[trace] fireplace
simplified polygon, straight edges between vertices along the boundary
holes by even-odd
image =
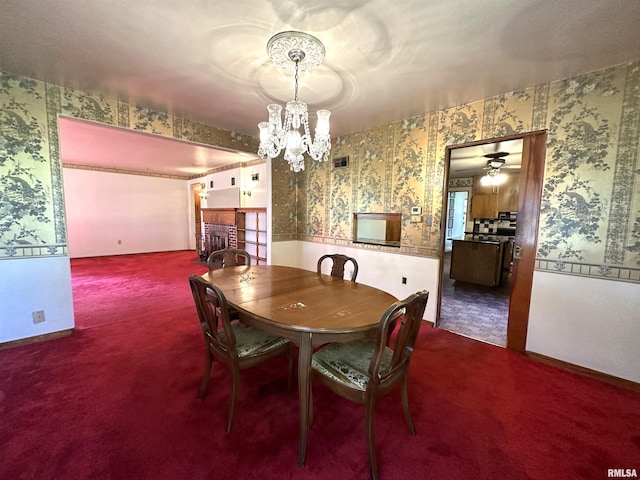
[[[216,251],[224,249],[229,248],[229,234],[225,231],[211,230],[209,233],[209,248],[208,250],[210,254]]]
[[[205,252],[205,258],[215,251],[230,248],[237,248],[238,242],[238,230],[235,221],[236,214],[234,209],[203,209],[203,228],[202,241]]]
[[[237,248],[237,229],[235,225],[205,224],[202,242],[205,250],[206,258],[215,251],[227,248]]]

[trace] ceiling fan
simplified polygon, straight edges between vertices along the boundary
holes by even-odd
[[[520,168],[520,165],[515,165],[513,164],[507,165],[504,157],[508,156],[510,154],[507,152],[498,152],[482,155],[489,160],[486,161],[487,166],[483,169],[491,169],[498,170],[502,168]]]
[[[486,164],[487,165],[480,168],[484,170],[488,170],[490,174],[493,173],[493,174],[497,173],[500,169],[507,168],[516,168],[518,169],[522,166],[518,164],[511,164],[507,165],[506,162],[505,157],[509,155],[509,152],[496,152],[494,153],[489,153],[482,156],[487,158]],[[459,172],[476,171],[481,167],[479,167],[458,170]]]
[[[450,157],[450,174],[453,178],[457,177],[483,175],[491,174],[496,176],[503,169],[513,169],[514,172],[521,168],[522,146],[522,139],[515,139],[485,144],[475,145],[451,150]]]

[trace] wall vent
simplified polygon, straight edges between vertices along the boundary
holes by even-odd
[[[334,168],[342,168],[347,167],[349,163],[349,159],[348,154],[347,156],[337,157],[333,158]]]

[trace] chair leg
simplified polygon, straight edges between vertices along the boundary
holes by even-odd
[[[415,428],[412,419],[409,407],[408,396],[408,374],[405,374],[402,383],[402,400],[403,408],[407,425],[409,430],[412,435],[416,435]]]
[[[213,359],[212,354],[207,350],[207,356],[206,361],[205,370],[201,384],[200,390],[198,396],[199,398],[203,398],[205,396],[207,389],[210,376]]]
[[[226,433],[230,432],[232,425],[237,402],[238,391],[239,375],[239,368],[237,364],[231,366],[232,379],[232,383],[230,403]]]
[[[365,400],[365,420],[366,438],[368,458],[370,467],[371,480],[379,480],[379,475],[375,450],[374,421],[375,399],[373,396],[367,396]]]

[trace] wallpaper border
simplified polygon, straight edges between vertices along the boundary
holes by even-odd
[[[564,274],[568,275],[627,282],[636,283],[640,283],[640,268],[619,267],[615,266],[599,264],[566,261],[542,259],[538,258],[535,263],[535,271],[550,273]]]
[[[65,242],[60,244],[38,245],[30,245],[0,246],[0,259],[6,260],[13,259],[38,258],[49,257],[64,257],[68,256],[68,247]]]

